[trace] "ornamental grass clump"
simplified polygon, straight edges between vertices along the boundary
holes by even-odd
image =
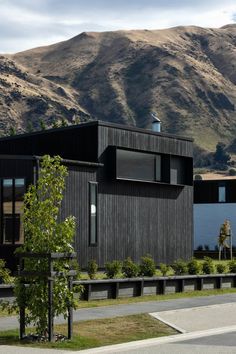
[[[202,265],[202,269],[204,274],[211,274],[215,273],[215,265],[213,259],[209,257],[204,257],[204,261]]]
[[[131,258],[129,257],[123,262],[122,271],[122,272],[126,278],[128,278],[137,277],[137,276],[139,273],[139,266],[133,262]]]
[[[163,263],[160,263],[159,267],[160,269],[160,273],[161,271],[162,276],[166,276],[170,270],[170,266],[167,265]]]
[[[222,263],[220,263],[216,265],[216,271],[218,274],[222,274],[227,273],[227,265]]]
[[[229,272],[232,273],[236,273],[236,259],[234,259],[228,262],[228,264]]]
[[[96,260],[93,259],[89,261],[88,264],[88,268],[87,272],[90,279],[95,279],[98,268],[98,264],[97,264]]]
[[[179,259],[175,261],[172,266],[173,269],[175,274],[178,275],[180,275],[187,274],[188,270],[187,264],[184,260],[180,259]]]
[[[122,265],[123,264],[119,261],[115,260],[111,262],[107,262],[105,265],[105,273],[107,277],[108,278],[112,279],[117,277],[121,271]]]
[[[155,275],[156,269],[155,263],[151,255],[148,254],[148,255],[141,257],[140,270],[140,275],[149,277],[153,277]]]
[[[202,271],[202,266],[201,264],[197,259],[193,258],[187,263],[188,273],[188,274],[192,275],[196,275],[201,273]]]

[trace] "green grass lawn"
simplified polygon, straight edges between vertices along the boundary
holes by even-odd
[[[96,300],[84,301],[79,301],[77,305],[77,309],[84,308],[107,306],[123,304],[136,303],[140,302],[157,301],[164,301],[174,299],[194,297],[204,296],[221,295],[229,293],[236,293],[236,288],[230,288],[228,289],[215,289],[211,290],[193,291],[185,292],[181,293],[177,293],[162,295],[148,295],[140,297],[121,298],[115,299]]]
[[[73,328],[73,338],[74,339],[58,343],[22,343],[18,338],[19,334],[17,330],[1,331],[0,334],[0,345],[18,345],[31,346],[45,348],[59,348],[76,350],[97,347],[105,345],[117,344],[132,341],[177,334],[175,330],[171,328],[147,314],[142,314],[140,315],[135,315],[105,319],[93,320],[74,323]],[[57,325],[55,328],[55,332],[66,334],[67,329],[66,325]]]

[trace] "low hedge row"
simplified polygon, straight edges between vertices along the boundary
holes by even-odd
[[[194,258],[192,258],[187,262],[181,259],[177,260],[170,266],[161,262],[158,266],[159,273],[164,276],[169,274],[176,275],[185,275],[212,274],[216,273],[220,274],[227,273],[236,273],[236,259],[231,260],[226,263],[221,263],[217,264],[209,257],[205,257],[202,262]],[[105,274],[107,278],[117,278],[118,276],[122,276],[126,278],[133,278],[139,276],[146,276],[151,277],[157,275],[157,271],[155,263],[153,259],[150,255],[146,255],[141,258],[140,264],[137,264],[129,257],[123,262],[115,260],[111,262],[107,262],[105,265]],[[96,277],[98,267],[95,260],[90,260],[88,264],[88,275],[90,279],[95,279]]]

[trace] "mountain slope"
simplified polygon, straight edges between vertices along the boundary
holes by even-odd
[[[4,110],[0,112],[1,129],[7,117],[12,120],[17,119],[19,127],[25,128],[27,119],[33,120],[35,127],[40,116],[50,122],[54,116],[64,117],[70,121],[77,116],[84,120],[88,117],[142,127],[150,127],[150,111],[156,111],[163,123],[163,131],[194,137],[197,144],[206,149],[212,150],[218,141],[230,142],[236,135],[236,116],[235,112],[236,102],[236,25],[229,25],[219,29],[207,29],[191,26],[152,31],[122,31],[98,33],[83,33],[67,41],[15,54],[1,60],[6,62],[6,67],[13,65],[26,76],[21,78],[11,73],[11,85],[20,80],[25,92],[25,99],[19,98],[16,106],[15,99],[9,106],[3,105]],[[39,100],[39,105],[45,107],[36,114],[34,108],[28,106],[28,100],[33,102]],[[10,95],[6,92],[0,98],[5,100]],[[2,77],[2,70],[0,70],[0,80]],[[40,101],[46,101],[46,105]]]

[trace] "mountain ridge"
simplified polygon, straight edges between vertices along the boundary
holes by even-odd
[[[236,24],[230,24],[217,29],[205,28],[194,26],[180,26],[164,30],[138,30],[106,32],[84,32],[66,41],[17,53],[13,55],[0,56],[0,69],[3,60],[7,61],[5,70],[0,70],[0,87],[3,79],[12,85],[0,95],[1,106],[5,107],[4,114],[0,110],[0,129],[7,130],[6,116],[12,124],[15,118],[19,130],[24,131],[27,127],[27,121],[32,121],[34,128],[38,129],[38,119],[44,119],[50,127],[54,119],[79,120],[98,119],[117,123],[133,125],[143,128],[150,128],[151,120],[150,111],[156,111],[162,122],[163,131],[193,137],[197,145],[207,150],[213,150],[218,141],[229,143],[234,139],[236,132],[236,117],[235,113],[236,101]],[[23,98],[18,98],[18,106],[8,98],[14,91],[14,81],[24,87],[17,90],[24,92]],[[8,73],[6,68],[15,65],[15,70],[23,75],[20,79],[18,73]]]

